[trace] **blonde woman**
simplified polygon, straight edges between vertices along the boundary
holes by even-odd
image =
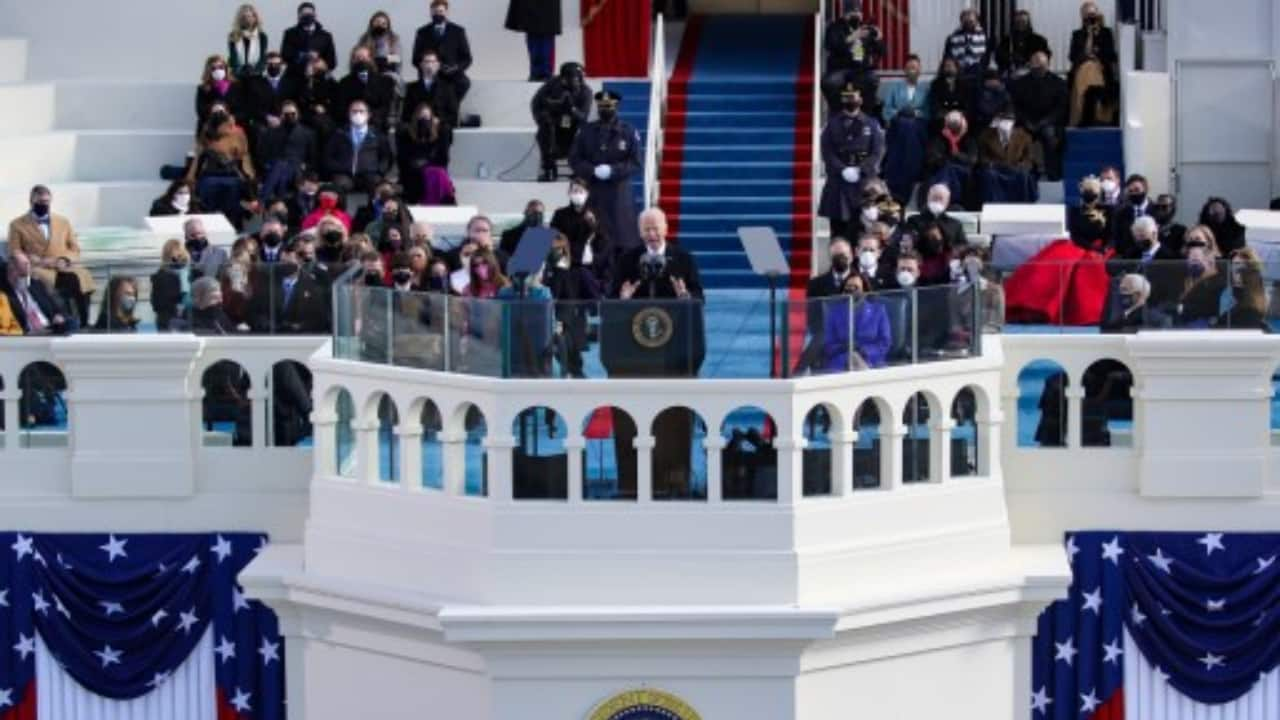
[[[183,241],[178,239],[167,240],[162,248],[160,268],[151,275],[151,304],[156,317],[156,325],[159,332],[169,332],[174,320],[186,322],[190,317],[191,300],[191,282],[190,257],[184,246]]]
[[[1257,253],[1252,248],[1244,248],[1231,253],[1229,278],[1233,303],[1230,309],[1220,315],[1215,323],[1216,327],[1231,329],[1260,329],[1264,332],[1271,332],[1267,319],[1267,297],[1263,277],[1263,264]]]
[[[1213,231],[1206,226],[1197,225],[1187,231],[1183,250],[1186,261],[1185,288],[1178,305],[1178,319],[1181,326],[1206,328],[1220,313],[1220,302],[1230,280],[1228,274],[1220,271],[1221,258]]]
[[[379,10],[372,15],[369,21],[367,30],[358,39],[357,46],[363,46],[370,50],[378,72],[398,75],[401,67],[401,43],[399,35],[393,30],[390,17],[385,11]]]
[[[261,22],[259,13],[253,4],[245,3],[238,8],[228,36],[228,59],[233,74],[242,80],[255,75],[261,75],[265,68],[269,42],[267,33]]]

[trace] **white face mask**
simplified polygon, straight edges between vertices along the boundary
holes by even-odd
[[[960,260],[956,259],[952,259],[949,263],[949,267],[952,279],[957,280],[961,278],[962,274],[962,264]]]
[[[879,210],[878,206],[872,206],[864,209],[862,212],[862,217],[869,222],[876,222],[879,218]]]
[[[585,203],[588,197],[587,193],[580,192],[569,193],[569,199],[572,205],[576,208],[582,207]]]
[[[878,264],[878,255],[873,251],[869,250],[865,250],[859,253],[859,264],[862,269],[869,271],[875,268]]]
[[[350,121],[353,127],[362,128],[366,126],[368,119],[368,114],[361,112],[350,113]]]
[[[1115,180],[1109,179],[1101,180],[1101,189],[1104,194],[1109,195],[1116,193],[1118,189],[1118,184]]]
[[[996,127],[1000,133],[1007,135],[1011,134],[1014,124],[1014,120],[1002,119],[995,123]]]
[[[175,208],[184,212],[188,210],[190,203],[190,194],[185,192],[176,194],[173,197],[172,203]]]
[[[569,258],[566,256],[558,260],[556,264],[556,267],[563,270],[567,270],[571,267],[571,263]]]
[[[897,280],[899,285],[903,288],[909,288],[915,285],[916,279],[914,275],[908,271],[904,270],[897,273]]]
[[[938,201],[931,201],[927,203],[927,207],[930,213],[935,216],[939,216],[945,213],[947,206],[945,203]]]
[[[211,72],[211,78],[215,81],[223,81],[226,77],[226,70],[221,68],[215,69]]]

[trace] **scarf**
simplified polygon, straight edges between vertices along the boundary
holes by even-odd
[[[219,95],[226,97],[231,85],[231,80],[228,78],[220,81],[213,81],[212,85]]]
[[[948,142],[950,150],[950,154],[955,154],[959,152],[959,145],[966,132],[953,133],[950,128],[944,127],[942,131],[942,135]]]

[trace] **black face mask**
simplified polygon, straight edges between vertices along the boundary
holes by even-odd
[[[32,203],[31,208],[33,214],[38,217],[44,217],[48,215],[50,211],[50,207],[49,203],[35,202],[37,203]]]
[[[1081,200],[1086,204],[1091,204],[1097,202],[1099,198],[1099,196],[1096,192],[1089,191],[1081,193]]]
[[[846,112],[855,113],[859,111],[862,105],[860,101],[854,100],[844,100],[842,103],[843,108]]]
[[[266,69],[266,74],[272,78],[277,78],[283,73],[283,66],[276,64],[269,64]]]
[[[1171,221],[1176,213],[1176,208],[1168,205],[1155,205],[1150,208],[1150,214],[1156,221],[1159,225],[1166,225]]]
[[[543,223],[543,213],[539,211],[535,211],[533,212],[529,212],[525,214],[525,222],[528,227],[540,227]]]
[[[400,284],[402,285],[411,282],[412,278],[412,272],[408,270],[398,270],[392,273],[393,280],[396,284]]]
[[[383,277],[381,272],[374,270],[370,271],[366,271],[364,276],[366,285],[380,287],[384,284],[382,280]]]
[[[433,275],[430,279],[428,285],[430,291],[437,292],[443,292],[446,287],[446,279],[441,276],[437,276]]]
[[[264,244],[265,245],[273,248],[278,246],[282,242],[282,237],[280,233],[272,232],[262,234],[261,238]]]
[[[427,118],[420,118],[417,123],[417,127],[419,135],[427,135],[431,132],[432,126],[432,121]]]
[[[311,14],[305,14],[300,16],[299,17],[299,25],[303,28],[309,31],[315,28],[316,22],[315,16]]]
[[[291,114],[283,115],[282,123],[285,128],[290,129],[295,128],[298,122],[298,116]]]
[[[1146,200],[1147,196],[1145,192],[1132,192],[1128,194],[1128,202],[1134,206],[1141,206]]]
[[[300,268],[297,263],[289,262],[281,262],[276,265],[278,277],[292,277],[298,274]]]
[[[851,262],[848,256],[842,254],[840,255],[836,255],[831,258],[831,268],[837,273],[842,274],[848,272]]]
[[[432,19],[433,23],[437,26],[444,26],[447,22],[447,16],[444,14],[433,14]]]
[[[187,239],[184,246],[190,251],[194,251],[196,252],[203,251],[208,245],[207,237],[200,236]]]
[[[322,240],[329,246],[339,246],[342,242],[343,237],[341,232],[336,230],[331,230],[323,233]]]
[[[382,37],[386,35],[388,31],[388,28],[380,26],[375,26],[372,31],[372,35],[375,37]]]
[[[612,122],[617,116],[617,111],[614,109],[598,109],[598,118],[603,122]]]

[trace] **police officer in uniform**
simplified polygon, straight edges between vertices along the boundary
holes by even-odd
[[[857,222],[862,204],[862,189],[865,183],[877,177],[885,151],[884,133],[878,121],[863,112],[861,91],[849,83],[841,93],[841,112],[830,117],[821,137],[821,152],[827,176],[820,202],[819,215],[829,219],[832,237],[840,236],[847,237],[851,225]]]
[[[588,119],[592,97],[591,88],[585,83],[583,66],[575,62],[566,62],[561,66],[558,76],[550,79],[538,90],[531,102],[531,111],[537,125],[537,140],[541,156],[540,182],[556,181],[558,175],[556,163],[559,158],[566,157],[580,126]]]
[[[613,91],[602,91],[595,94],[599,119],[585,125],[575,138],[570,157],[570,165],[575,175],[587,179],[590,183],[588,205],[613,241],[616,252],[623,252],[640,245],[636,211],[630,178],[641,169],[642,153],[640,136],[637,130],[618,117],[618,105],[622,97]]]

